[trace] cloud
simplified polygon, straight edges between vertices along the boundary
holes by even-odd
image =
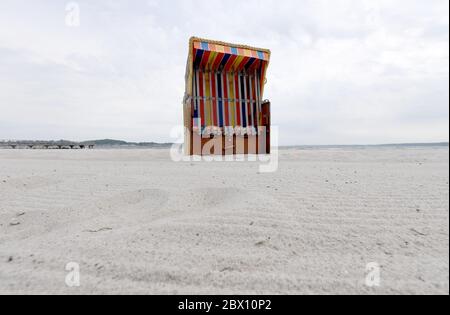
[[[366,0],[240,1],[199,0],[167,1],[79,1],[81,27],[72,28],[65,26],[66,0],[47,1],[3,0],[0,6],[0,138],[34,138],[47,139],[64,138],[77,140],[106,137],[137,141],[168,141],[171,127],[182,123],[182,101],[188,38],[192,35],[270,48],[273,53],[265,96],[273,102],[273,122],[281,128],[281,144],[333,144],[432,141],[448,141],[449,67],[449,35],[448,0],[393,0]]]

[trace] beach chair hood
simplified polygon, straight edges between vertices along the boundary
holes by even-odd
[[[249,128],[258,126],[260,118],[260,108],[263,97],[266,74],[270,59],[270,50],[192,37],[189,42],[189,51],[185,78],[186,84],[185,88],[184,109],[185,125],[189,128],[223,128],[238,127]]]

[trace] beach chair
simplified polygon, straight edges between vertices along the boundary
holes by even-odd
[[[189,50],[186,74],[186,90],[184,98],[185,152],[188,155],[221,155],[244,154],[270,154],[270,101],[263,101],[264,86],[266,81],[266,74],[270,58],[270,50],[203,39],[192,37],[189,43]]]

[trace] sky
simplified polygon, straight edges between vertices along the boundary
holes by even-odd
[[[133,141],[171,142],[170,132],[173,127],[182,124],[182,104],[189,37],[194,36],[266,48],[272,51],[264,97],[272,101],[272,123],[279,128],[279,143],[283,145],[342,144],[369,144],[449,141],[449,0],[250,0],[246,1],[224,0],[81,0],[73,2],[58,0],[0,0],[0,139],[56,139],[85,140],[109,138]]]

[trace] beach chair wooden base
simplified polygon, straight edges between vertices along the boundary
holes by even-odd
[[[269,154],[270,152],[266,144],[267,142],[264,136],[226,136],[202,137],[195,133],[191,133],[191,142],[190,155],[206,156],[213,155],[246,155]]]

